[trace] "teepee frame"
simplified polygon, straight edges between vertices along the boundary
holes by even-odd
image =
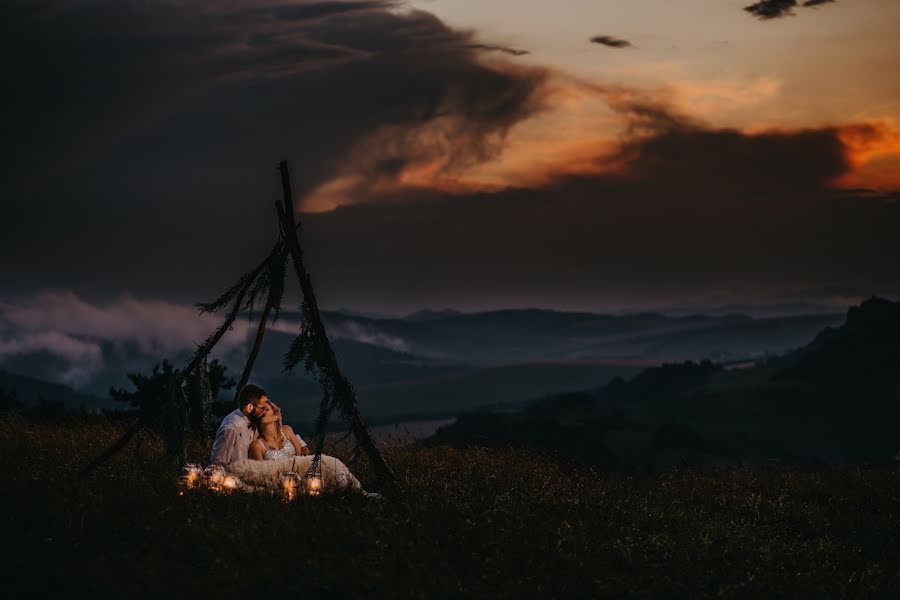
[[[300,331],[284,358],[284,369],[290,372],[302,361],[306,370],[315,375],[323,391],[323,395],[313,437],[315,453],[309,472],[317,472],[324,447],[326,426],[334,410],[338,409],[347,422],[359,448],[370,460],[382,485],[395,483],[395,476],[376,446],[360,413],[354,388],[341,372],[321,318],[310,277],[304,265],[300,237],[301,226],[295,218],[288,163],[282,161],[279,166],[284,197],[275,203],[279,227],[279,238],[267,257],[211,303],[198,305],[202,312],[217,312],[231,305],[223,322],[198,348],[188,365],[170,380],[168,397],[161,400],[166,445],[177,467],[185,461],[185,435],[188,418],[188,408],[183,383],[196,368],[201,368],[210,353],[242,312],[252,312],[257,300],[265,295],[265,301],[255,339],[236,390],[235,401],[243,387],[247,384],[264,337],[269,319],[277,320],[282,302],[288,258],[292,263],[302,291]],[[145,415],[141,415],[119,440],[88,465],[83,474],[101,464],[127,445],[147,424]]]

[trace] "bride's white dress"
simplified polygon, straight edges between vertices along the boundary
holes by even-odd
[[[263,460],[242,459],[228,464],[229,471],[241,479],[245,484],[268,487],[277,485],[281,474],[287,472],[295,472],[301,476],[305,474],[314,459],[313,455],[298,456],[290,440],[285,436],[283,446],[278,449],[266,449]],[[323,454],[320,458],[320,468],[324,491],[363,491],[360,483],[343,462],[335,457]]]
[[[297,455],[293,443],[284,435],[282,435],[283,439],[283,444],[281,448],[277,449],[266,449],[264,453],[264,460],[275,460],[285,458],[291,458]]]

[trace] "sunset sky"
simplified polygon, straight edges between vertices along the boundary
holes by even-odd
[[[752,15],[749,0],[418,0],[165,2],[13,0],[0,8],[7,91],[3,98],[4,234],[0,243],[0,310],[64,296],[102,306],[121,300],[184,304],[210,299],[266,254],[276,233],[272,202],[280,193],[276,162],[291,163],[310,271],[324,306],[393,313],[445,306],[469,310],[529,306],[621,312],[676,305],[839,300],[900,291],[900,76],[900,2],[885,0],[762,3]]]

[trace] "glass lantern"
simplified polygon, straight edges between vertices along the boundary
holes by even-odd
[[[324,481],[322,477],[321,469],[320,465],[313,463],[304,475],[302,479],[302,490],[305,495],[310,496],[318,496],[322,494],[324,490]]]
[[[285,501],[293,501],[301,491],[302,485],[302,478],[295,472],[287,472],[280,475],[280,480],[282,496]]]
[[[186,489],[195,489],[200,486],[203,475],[203,470],[201,466],[195,463],[186,463],[182,469],[181,479],[184,484]]]
[[[230,474],[226,474],[223,479],[221,489],[222,493],[230,493],[240,489],[242,484],[240,480],[235,476]]]
[[[213,491],[217,491],[221,490],[226,478],[226,472],[223,466],[219,465],[209,465],[204,471],[204,479],[206,486]]]

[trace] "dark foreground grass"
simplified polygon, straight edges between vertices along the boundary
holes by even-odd
[[[109,598],[222,597],[419,598],[481,597],[520,598],[651,596],[778,596],[851,597],[892,595],[900,584],[900,469],[893,467],[847,467],[808,472],[779,469],[741,469],[715,472],[685,471],[656,475],[627,476],[569,469],[528,452],[388,447],[385,454],[401,479],[403,495],[377,502],[357,497],[316,497],[288,505],[271,496],[190,494],[179,498],[173,478],[165,471],[158,439],[145,440],[141,469],[132,469],[130,450],[80,483],[72,475],[120,432],[103,424],[37,425],[15,418],[0,419],[0,448],[4,597],[98,597]],[[369,475],[361,465],[359,474],[365,483]],[[205,449],[192,449],[199,459]]]

